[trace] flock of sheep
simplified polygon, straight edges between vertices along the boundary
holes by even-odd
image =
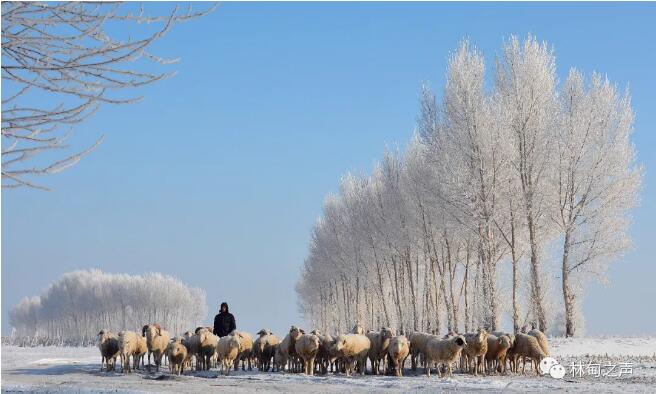
[[[220,338],[213,334],[210,327],[199,327],[193,332],[189,331],[173,338],[157,324],[150,324],[143,327],[141,334],[131,331],[121,331],[117,335],[107,330],[100,331],[98,335],[101,357],[101,371],[105,365],[108,372],[114,370],[117,358],[121,360],[122,371],[127,374],[134,368],[144,368],[144,356],[148,353],[148,367],[152,356],[157,371],[161,365],[163,359],[167,360],[171,373],[179,374],[195,365],[196,370],[208,370],[219,365],[224,375],[228,375],[232,367],[252,370],[253,364],[261,371],[276,371],[303,372],[309,375],[317,373],[342,372],[348,376],[354,372],[365,374],[369,359],[372,374],[390,373],[401,377],[406,359],[410,357],[413,372],[420,363],[429,377],[433,366],[439,375],[452,373],[454,364],[462,371],[474,374],[506,373],[508,369],[518,373],[520,361],[524,374],[527,361],[531,362],[534,372],[539,373],[538,363],[549,354],[548,340],[541,331],[534,329],[525,333],[488,332],[483,329],[467,334],[450,333],[442,337],[428,333],[414,332],[407,335],[394,335],[389,328],[366,332],[361,325],[356,325],[350,333],[335,336],[325,335],[316,330],[308,334],[294,325],[282,341],[267,329],[260,330],[255,341],[250,333],[235,330],[229,335]]]

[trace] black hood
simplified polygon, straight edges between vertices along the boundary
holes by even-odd
[[[229,312],[229,308],[227,303],[226,302],[222,302],[220,308],[220,312],[222,312],[224,305],[225,307],[225,312],[227,313]]]

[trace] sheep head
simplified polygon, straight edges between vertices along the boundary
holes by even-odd
[[[295,341],[296,340],[300,337],[303,333],[301,329],[295,326],[292,326],[289,333],[290,334],[290,338]]]
[[[468,344],[467,343],[465,339],[462,335],[457,335],[451,338],[451,340],[459,347],[464,347]]]
[[[389,328],[385,327],[381,329],[380,333],[381,337],[383,340],[390,339],[393,337],[393,333],[391,329]]]
[[[344,349],[346,348],[347,342],[347,337],[344,335],[339,335],[335,340],[333,346],[334,351],[338,354],[341,354]]]
[[[509,349],[511,346],[511,341],[509,337],[505,335],[502,336],[498,338],[499,346],[503,349]]]

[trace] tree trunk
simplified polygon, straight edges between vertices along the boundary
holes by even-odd
[[[527,220],[531,250],[531,284],[532,300],[534,305],[540,331],[545,332],[547,331],[547,325],[543,302],[543,295],[540,280],[539,253],[537,239],[537,231],[533,216],[532,209],[529,207],[527,215]]]
[[[568,228],[565,233],[562,263],[562,285],[565,313],[565,333],[566,337],[573,337],[575,334],[575,325],[573,315],[575,295],[571,288],[571,285],[569,281],[569,254],[571,239],[571,230]]]

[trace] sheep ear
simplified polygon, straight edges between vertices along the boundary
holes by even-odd
[[[148,327],[148,325],[144,325],[146,326],[143,326],[142,331],[142,336],[144,336],[146,331]]]

